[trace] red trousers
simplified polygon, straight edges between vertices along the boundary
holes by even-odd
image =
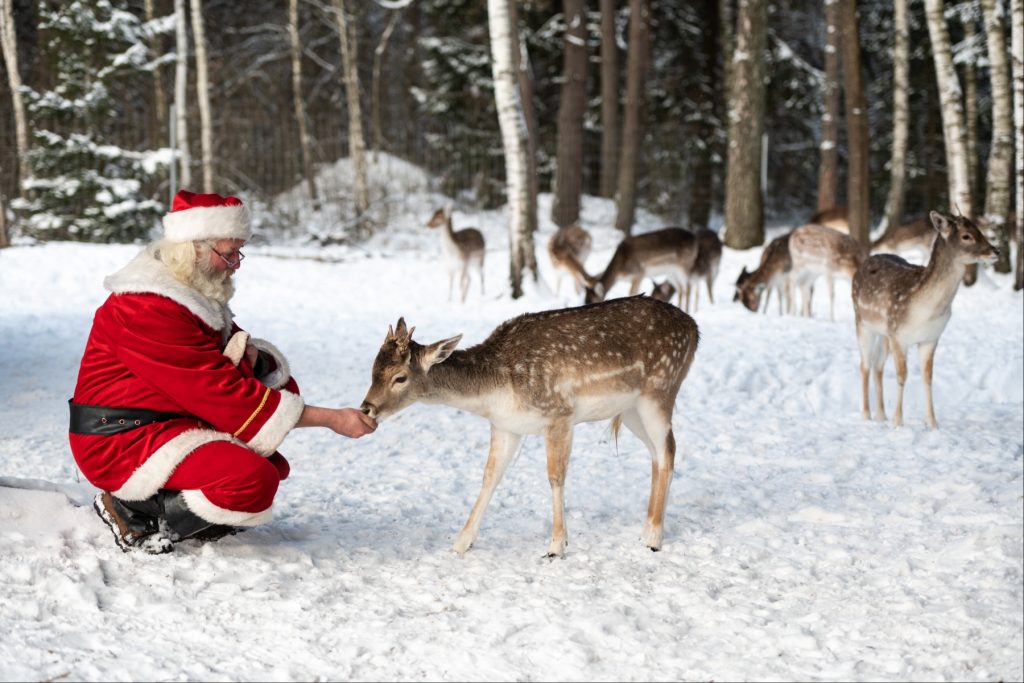
[[[245,513],[256,513],[268,510],[271,506],[280,482],[289,476],[290,468],[288,462],[279,452],[266,458],[240,445],[226,441],[214,441],[201,446],[186,457],[177,467],[162,488],[181,491],[199,490],[213,506],[226,512]],[[205,510],[193,509],[202,517],[209,517]],[[209,519],[213,522],[225,521],[220,519]]]

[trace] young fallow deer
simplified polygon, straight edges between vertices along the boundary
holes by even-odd
[[[927,266],[913,265],[893,254],[874,255],[865,260],[853,279],[852,288],[856,332],[861,356],[862,410],[865,419],[869,418],[869,369],[873,372],[876,388],[876,419],[886,421],[883,397],[882,374],[887,354],[891,351],[896,366],[897,390],[894,426],[903,425],[902,402],[907,371],[906,354],[911,346],[918,345],[926,402],[926,423],[933,428],[937,427],[932,400],[932,377],[934,353],[939,339],[951,316],[951,305],[967,266],[974,263],[994,261],[999,254],[973,223],[965,217],[947,215],[932,210],[929,217],[937,233]]]
[[[630,296],[637,294],[643,277],[663,276],[676,287],[679,295],[679,307],[683,308],[683,294],[697,258],[698,244],[694,234],[682,228],[673,227],[627,237],[619,243],[607,267],[593,285],[586,290],[585,301],[590,304],[603,301],[609,291],[620,279],[630,278]]]
[[[557,230],[548,241],[548,251],[550,259],[556,273],[556,296],[560,289],[562,279],[567,275],[571,278],[574,284],[577,294],[581,294],[587,287],[591,287],[594,283],[594,279],[587,274],[584,265],[591,251],[592,239],[590,233],[577,224],[571,224]]]
[[[926,261],[931,252],[937,232],[928,218],[922,218],[890,228],[871,244],[871,254],[889,253],[896,254],[915,253],[920,255],[922,261]]]
[[[763,293],[765,295],[763,312],[767,314],[771,293],[775,290],[779,303],[779,314],[792,313],[792,301],[793,297],[791,273],[792,263],[789,251],[790,232],[772,240],[762,253],[758,268],[749,273],[744,266],[737,280],[734,301],[741,301],[748,310],[757,313]]]
[[[849,236],[830,228],[815,224],[807,224],[793,230],[789,239],[789,251],[792,262],[792,276],[801,293],[802,316],[810,317],[814,283],[819,276],[824,275],[829,301],[830,320],[834,320],[834,277],[837,273],[852,279],[863,259],[863,251],[858,242]]]
[[[525,434],[545,435],[548,476],[553,496],[553,524],[548,556],[563,556],[567,540],[564,516],[564,485],[575,423],[611,419],[614,432],[621,423],[638,436],[652,455],[652,482],[642,542],[655,551],[662,545],[664,512],[676,454],[672,418],[676,396],[695,356],[699,335],[695,320],[677,308],[644,295],[585,306],[523,315],[500,324],[482,344],[456,351],[461,335],[423,346],[414,341],[402,318],[389,330],[372,367],[372,382],[360,409],[380,421],[416,402],[441,403],[481,415],[491,422],[490,448],[479,495],[453,549],[464,554],[476,539],[485,510]]]
[[[426,225],[429,229],[441,228],[442,251],[449,275],[449,300],[451,302],[455,277],[458,275],[461,295],[461,303],[465,302],[469,286],[469,272],[470,268],[476,271],[480,282],[481,294],[484,294],[484,279],[483,270],[485,250],[484,238],[480,231],[474,228],[466,228],[457,231],[453,230],[451,210],[443,207],[435,211]]]
[[[716,233],[710,229],[702,228],[695,233],[698,249],[696,259],[687,279],[684,296],[686,301],[685,310],[690,311],[689,304],[691,290],[693,294],[694,313],[697,309],[701,279],[707,284],[709,303],[714,304],[713,290],[714,282],[719,271],[723,248],[722,242]]]

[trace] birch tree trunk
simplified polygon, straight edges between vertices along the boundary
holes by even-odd
[[[12,0],[0,0],[0,44],[5,62],[15,123],[15,137],[18,160],[18,186],[32,174],[28,164],[28,128],[26,111],[21,91],[22,83],[19,68]]]
[[[152,69],[153,81],[154,123],[154,132],[149,143],[154,150],[162,147],[167,139],[167,122],[168,110],[161,67],[157,66]],[[149,36],[149,55],[151,60],[155,60],[163,54],[160,43],[160,36],[152,32]],[[144,0],[144,15],[147,22],[152,22],[155,18],[154,0]]]
[[[972,54],[964,61],[963,66],[965,94],[964,101],[965,127],[965,146],[968,176],[967,183],[972,199],[972,205],[978,196],[978,94],[976,64],[976,57]],[[964,44],[971,45],[977,35],[973,16],[963,16]]]
[[[179,164],[179,188],[172,188],[175,192],[180,188],[186,188],[191,185],[190,156],[187,122],[187,75],[188,41],[186,17],[185,0],[175,0],[176,34],[175,108],[176,118],[176,135]]]
[[[511,2],[510,10],[512,38],[519,47],[515,54],[514,67],[518,75],[520,99],[527,133],[527,177],[528,181],[527,220],[526,230],[531,236],[536,234],[538,222],[538,198],[539,188],[537,158],[537,123],[533,104],[534,88],[529,56],[525,38],[518,30],[518,6],[516,2]],[[531,251],[527,267],[537,280],[538,275],[534,257]]]
[[[1014,101],[1015,151],[1015,173],[1017,253],[1016,258],[1015,291],[1024,289],[1024,0],[1011,0],[1011,15],[1012,33],[1011,46]]]
[[[527,135],[516,66],[516,53],[519,49],[509,4],[516,0],[488,0],[488,16],[496,106],[504,151],[509,217],[510,261],[510,281],[513,299],[523,296],[522,282],[524,270],[529,267],[536,272],[533,242],[533,236],[528,229],[529,194],[527,152]]]
[[[746,249],[763,243],[764,237],[761,173],[762,135],[764,122],[765,88],[764,84],[767,0],[740,0],[737,13],[734,52],[726,56],[726,61],[732,61],[729,70],[728,133],[728,158],[725,205],[725,244],[734,249]]]
[[[201,128],[201,148],[203,183],[203,193],[214,193],[212,125],[209,92],[208,63],[206,51],[205,30],[202,12],[202,0],[191,0],[191,15],[195,48],[197,79],[197,99],[199,107]]]
[[[930,38],[932,43],[937,85],[941,106],[943,130],[948,170],[948,187],[950,204],[964,216],[973,217],[974,213],[968,180],[968,171],[963,111],[961,103],[962,92],[952,60],[949,37],[943,13],[943,0],[925,0],[926,14]]]
[[[889,193],[886,201],[883,230],[888,231],[902,224],[905,202],[906,158],[909,130],[909,29],[907,13],[907,0],[894,0],[894,23],[895,43],[893,55],[893,125]]]
[[[354,196],[356,216],[356,238],[365,236],[368,226],[366,214],[369,208],[368,174],[365,151],[366,147],[362,124],[358,71],[358,44],[355,31],[350,29],[346,9],[346,0],[335,0],[336,13],[343,65],[343,75],[346,94],[349,130],[349,149],[354,175]]]
[[[840,15],[845,112],[848,152],[847,198],[850,235],[866,249],[870,246],[869,149],[866,103],[862,78],[856,0],[841,0]]]
[[[635,215],[636,193],[636,176],[642,141],[642,115],[644,111],[649,42],[649,9],[648,0],[629,0],[630,14],[629,43],[627,62],[627,78],[621,151],[618,178],[616,228],[628,235],[631,231]]]
[[[822,115],[817,205],[819,211],[837,206],[836,194],[838,159],[838,122],[840,105],[839,68],[840,35],[839,24],[839,0],[825,0],[826,24],[825,68],[824,81],[824,110]],[[897,5],[907,0],[895,0]]]
[[[380,97],[382,61],[392,34],[396,26],[401,13],[401,9],[396,9],[391,12],[379,42],[374,51],[373,70],[373,78],[371,100],[372,113],[371,113],[373,145],[373,158],[376,163],[382,144],[381,105]],[[294,4],[297,0],[291,0]]]
[[[299,37],[298,0],[289,0],[289,18],[288,25],[292,78],[293,109],[298,124],[303,173],[307,185],[314,210],[319,209],[319,198],[312,161],[311,144],[306,118],[305,101],[302,95],[302,75],[301,64],[302,52]]]
[[[600,0],[601,30],[601,46],[600,50],[601,68],[601,122],[602,128],[599,191],[600,196],[610,198],[614,196],[617,183],[618,159],[618,123],[619,101],[618,74],[618,50],[616,42],[616,0]]]
[[[584,0],[563,0],[563,8],[566,25],[563,61],[563,79],[558,119],[558,130],[555,183],[552,211],[552,220],[557,227],[564,227],[577,221],[579,217],[582,188],[583,156],[583,120],[586,107],[587,53],[587,32]]]
[[[1006,273],[1012,271],[1008,236],[1012,228],[1008,224],[1008,218],[1011,195],[1010,181],[1013,161],[1013,132],[1011,86],[1004,28],[995,0],[982,0],[991,80],[993,132],[986,177],[985,220],[998,235],[1000,256],[994,267],[996,271]]]

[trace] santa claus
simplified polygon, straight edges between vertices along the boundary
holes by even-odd
[[[187,538],[217,538],[238,528],[269,522],[279,482],[288,476],[290,466],[277,449],[293,427],[321,426],[355,439],[376,429],[373,419],[354,408],[327,408],[305,405],[284,355],[269,342],[252,338],[235,323],[228,304],[234,290],[232,278],[244,259],[241,249],[251,235],[249,211],[237,197],[181,191],[175,196],[171,212],[163,217],[164,238],[147,246],[132,262],[103,281],[111,294],[96,313],[81,364],[71,407],[69,445],[84,476],[100,490],[93,505],[124,551],[168,552],[176,541]]]

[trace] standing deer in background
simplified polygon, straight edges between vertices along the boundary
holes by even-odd
[[[792,276],[796,284],[800,288],[802,301],[802,316],[811,317],[811,303],[813,295],[813,284],[820,275],[824,275],[829,299],[830,320],[834,320],[834,275],[839,273],[851,279],[863,260],[863,251],[859,243],[848,235],[816,224],[807,224],[793,230],[789,239],[789,251],[792,262]]]
[[[934,353],[939,339],[951,316],[951,305],[967,266],[974,263],[994,261],[999,254],[970,220],[962,216],[954,217],[933,210],[929,216],[937,234],[927,266],[913,265],[893,254],[874,255],[865,260],[853,279],[852,288],[856,332],[861,356],[862,412],[866,419],[870,417],[868,401],[869,385],[868,369],[873,371],[876,388],[876,420],[886,420],[883,398],[882,375],[887,355],[891,351],[896,366],[897,390],[894,425],[901,426],[903,393],[907,373],[906,354],[911,346],[918,345],[926,400],[926,421],[931,428],[937,427],[932,400],[932,377]]]
[[[920,254],[923,261],[926,261],[931,252],[936,235],[936,231],[928,218],[921,218],[916,220],[896,226],[888,230],[876,240],[871,243],[871,254],[887,253],[896,254],[911,252]]]
[[[477,273],[481,288],[481,295],[484,295],[484,279],[483,270],[485,250],[485,243],[481,232],[474,228],[466,228],[457,231],[453,230],[451,210],[443,207],[436,211],[426,225],[429,229],[441,228],[442,251],[449,274],[449,301],[451,301],[455,278],[458,274],[461,294],[461,303],[465,302],[469,285],[469,270],[471,266]]]
[[[693,293],[694,313],[697,309],[699,296],[700,280],[704,280],[707,286],[709,302],[714,304],[713,286],[718,273],[722,256],[723,246],[719,237],[714,231],[704,228],[697,231],[695,235],[698,247],[696,259],[687,279],[685,297],[686,304],[684,310],[690,311],[689,304],[691,288]]]
[[[737,280],[734,301],[740,300],[748,310],[756,313],[760,305],[761,295],[765,294],[763,313],[767,313],[771,292],[776,291],[779,304],[779,314],[792,313],[793,307],[793,293],[791,273],[792,265],[789,249],[790,232],[772,240],[762,253],[758,268],[752,272],[748,272],[744,266]]]
[[[606,269],[591,287],[586,290],[585,303],[594,303],[603,301],[609,291],[619,279],[630,278],[630,296],[636,294],[644,277],[653,278],[660,275],[666,277],[675,287],[679,293],[679,306],[683,308],[683,291],[697,258],[697,241],[694,234],[682,228],[673,227],[624,238],[618,245]]]
[[[849,235],[849,229],[848,210],[846,206],[836,206],[821,210],[815,213],[806,223],[811,224],[816,224],[833,229]]]
[[[572,224],[556,230],[548,242],[548,253],[556,273],[556,296],[559,291],[563,277],[568,275],[573,281],[577,294],[581,293],[588,287],[592,287],[595,281],[585,271],[584,264],[591,251],[592,237],[586,230],[577,224]]]
[[[637,435],[652,455],[652,482],[642,542],[655,551],[662,545],[664,511],[673,471],[676,446],[672,428],[672,417],[676,396],[695,356],[699,335],[695,320],[674,306],[644,296],[613,300],[601,304],[522,315],[498,326],[482,344],[456,351],[461,335],[423,346],[414,341],[402,318],[388,333],[373,364],[371,385],[360,409],[380,421],[416,402],[441,403],[481,415],[491,422],[490,448],[480,492],[465,525],[453,544],[456,552],[465,554],[477,537],[482,518],[496,488],[526,434],[544,434],[547,454],[547,469],[553,497],[553,524],[548,556],[562,556],[567,542],[564,514],[564,485],[572,442],[573,428],[576,423],[610,419],[615,433],[621,423]]]

